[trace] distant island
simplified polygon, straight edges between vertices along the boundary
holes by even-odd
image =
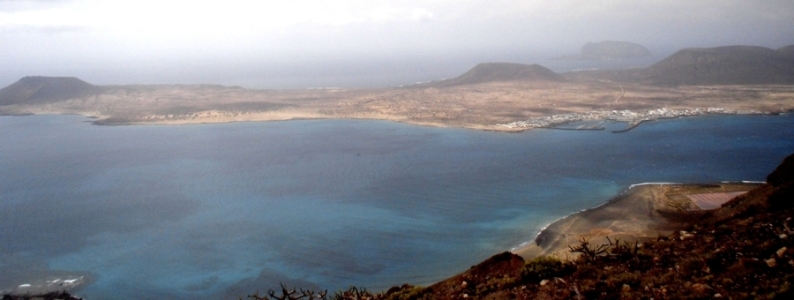
[[[51,114],[78,114],[95,118],[95,123],[109,125],[140,124],[183,124],[302,119],[378,119],[428,126],[455,127],[497,131],[519,131],[535,128],[546,128],[577,121],[608,120],[627,122],[629,127],[648,120],[707,114],[773,114],[794,110],[794,46],[772,49],[750,46],[729,46],[712,48],[683,49],[649,67],[640,69],[583,71],[558,74],[542,66],[511,63],[482,63],[456,78],[402,87],[375,89],[254,90],[216,85],[144,85],[96,86],[73,77],[26,77],[0,91],[0,115]],[[609,52],[640,55],[643,51],[624,43],[604,42],[585,47],[589,56]]]
[[[588,42],[583,46],[581,47],[580,54],[576,55],[569,55],[557,58],[563,60],[598,60],[621,59],[643,58],[652,56],[652,53],[642,45],[630,42],[620,41],[603,41],[601,42]]]

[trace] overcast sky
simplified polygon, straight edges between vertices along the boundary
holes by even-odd
[[[203,1],[13,0],[0,0],[0,86],[6,86],[26,75],[75,76],[94,84],[211,83],[258,88],[294,88],[318,86],[389,86],[458,75],[479,62],[501,61],[555,65],[548,58],[577,53],[587,41],[620,40],[642,44],[658,55],[666,55],[680,48],[745,44],[776,48],[794,43],[794,3],[790,0],[708,0],[704,1],[646,0],[522,0],[504,1],[496,0],[348,1],[326,0],[252,1],[233,0]]]

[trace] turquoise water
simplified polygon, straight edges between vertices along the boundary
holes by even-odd
[[[76,292],[90,299],[224,298],[235,299],[282,282],[303,287],[335,290],[352,284],[377,290],[404,283],[426,284],[458,273],[490,256],[533,239],[541,227],[565,215],[603,203],[632,184],[643,182],[699,182],[762,180],[794,147],[794,116],[711,116],[649,122],[629,132],[537,130],[516,134],[422,127],[379,121],[330,120],[167,126],[95,126],[78,116],[0,117],[0,250],[0,268],[13,271],[0,276],[0,290],[9,290],[36,276],[87,276],[92,283]]]

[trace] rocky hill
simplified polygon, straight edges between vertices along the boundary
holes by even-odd
[[[625,78],[631,81],[638,81],[661,85],[702,85],[717,84],[721,85],[730,84],[787,84],[794,83],[794,55],[791,55],[792,47],[787,47],[777,50],[754,46],[724,46],[726,47],[684,49],[647,68],[633,74],[633,78]]]
[[[42,103],[53,102],[75,98],[84,97],[98,92],[99,88],[74,77],[57,77],[29,76],[23,78],[11,85],[0,90],[0,106],[24,103]]]
[[[529,65],[513,63],[482,63],[477,65],[465,73],[456,78],[432,83],[433,86],[452,86],[503,81],[517,81],[521,80],[528,81],[563,81],[562,77],[551,70],[538,64]]]

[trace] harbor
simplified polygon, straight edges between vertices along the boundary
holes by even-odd
[[[615,133],[625,132],[634,128],[643,122],[661,119],[665,119],[694,116],[709,114],[765,114],[764,112],[756,110],[734,110],[717,107],[711,107],[703,109],[699,108],[689,109],[674,109],[662,108],[638,112],[627,110],[610,110],[593,111],[582,113],[573,113],[536,117],[525,120],[502,124],[499,126],[511,129],[523,129],[542,128],[572,130],[603,130],[602,123],[598,123],[594,125],[571,126],[563,127],[563,125],[580,122],[593,121],[612,121],[616,122],[627,123],[626,129],[613,131]]]

